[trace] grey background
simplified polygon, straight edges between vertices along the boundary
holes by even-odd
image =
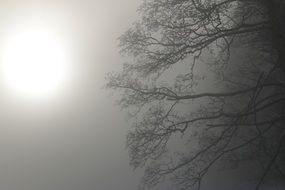
[[[125,136],[128,129],[124,114],[119,107],[114,107],[114,99],[109,92],[102,89],[106,72],[119,69],[124,59],[118,54],[117,39],[131,24],[135,20],[137,15],[136,11],[139,1],[133,0],[79,0],[75,1],[69,0],[62,0],[18,1],[0,1],[0,43],[5,39],[5,31],[11,24],[16,23],[24,19],[41,19],[45,22],[49,22],[57,28],[61,30],[69,50],[69,57],[73,70],[73,74],[65,88],[56,98],[36,103],[27,101],[14,97],[2,87],[0,95],[0,175],[0,189],[6,190],[102,190],[135,189],[139,183],[140,171],[133,171],[128,164],[128,155],[125,146]]]
[[[48,23],[60,31],[69,53],[69,63],[72,68],[71,77],[62,91],[54,98],[37,103],[23,100],[11,94],[0,85],[0,190],[129,190],[136,189],[143,173],[141,169],[134,171],[129,165],[128,153],[125,147],[125,139],[129,126],[125,118],[125,114],[119,107],[114,105],[116,94],[112,96],[110,91],[106,91],[103,87],[105,83],[105,76],[108,71],[119,71],[126,58],[119,55],[117,38],[127,30],[138,17],[136,9],[143,0],[10,0],[0,0],[0,53],[5,36],[11,25],[19,23],[23,20],[38,19]],[[229,183],[237,189],[245,189],[250,186],[243,184],[239,184],[238,177],[234,176],[230,177],[230,172],[226,172],[218,176],[213,172],[205,177],[207,182],[203,184],[205,189],[227,189]],[[167,187],[161,187],[165,190],[173,188]],[[207,74],[207,70],[200,68]],[[209,87],[209,84],[203,86]]]

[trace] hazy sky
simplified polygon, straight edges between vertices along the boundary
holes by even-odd
[[[137,188],[142,174],[140,170],[134,171],[129,165],[128,153],[125,147],[126,135],[130,125],[125,119],[125,114],[115,103],[115,97],[111,96],[111,92],[104,89],[106,73],[120,69],[125,59],[118,54],[118,37],[126,31],[138,17],[137,8],[143,0],[0,0],[0,67],[1,69],[3,53],[8,36],[22,27],[29,29],[31,23],[39,23],[44,25],[56,34],[59,38],[65,50],[69,67],[67,80],[55,96],[38,101],[28,100],[18,94],[10,92],[2,83],[2,73],[0,68],[0,155],[0,190],[132,190]],[[245,189],[245,184],[239,183],[238,176],[229,177],[230,172],[217,175],[212,170],[209,175],[205,176],[207,183],[202,185],[205,189],[214,190],[228,189],[228,184],[237,189]],[[199,69],[200,74],[210,76],[209,69],[200,64]],[[200,85],[209,90],[211,83]],[[179,70],[171,70],[167,77],[171,77],[171,72],[180,72],[183,68]],[[237,175],[247,176],[243,172]],[[171,187],[162,187],[166,190]],[[19,56],[15,52],[15,57]]]
[[[137,17],[136,8],[139,4],[139,0],[41,0],[35,1],[12,0],[2,1],[0,3],[0,42],[5,41],[5,36],[11,27],[34,20],[46,23],[61,35],[68,53],[69,63],[72,67],[71,75],[63,90],[53,99],[35,103],[31,101],[26,101],[17,96],[10,95],[5,88],[1,87],[0,101],[1,105],[0,110],[1,125],[0,132],[0,189],[7,190],[112,190],[121,190],[136,189],[140,176],[139,172],[134,172],[128,165],[129,160],[125,144],[125,138],[128,128],[124,116],[119,107],[114,107],[114,98],[109,96],[109,92],[102,89],[106,72],[118,69],[123,61],[118,54],[117,39],[131,24]]]

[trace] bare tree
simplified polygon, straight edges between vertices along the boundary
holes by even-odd
[[[142,18],[120,38],[120,45],[122,54],[130,56],[132,60],[124,65],[122,72],[109,74],[107,87],[122,92],[121,97],[118,101],[121,107],[129,110],[133,127],[127,136],[127,146],[130,154],[131,164],[134,168],[145,167],[145,174],[142,181],[142,188],[150,188],[170,180],[177,189],[202,189],[202,178],[215,166],[228,165],[235,166],[251,162],[253,167],[258,166],[258,172],[255,176],[255,190],[269,183],[281,184],[285,177],[285,144],[284,115],[285,85],[284,81],[285,61],[285,24],[285,2],[278,0],[145,0],[140,7]]]

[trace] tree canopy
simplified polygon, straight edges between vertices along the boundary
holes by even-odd
[[[142,17],[127,31],[120,38],[120,46],[122,55],[129,57],[129,62],[124,64],[121,72],[111,73],[107,76],[107,87],[121,92],[118,103],[121,107],[129,111],[132,127],[127,136],[127,146],[130,157],[130,163],[134,168],[141,167],[145,168],[145,174],[142,180],[142,187],[147,189],[170,181],[176,189],[203,189],[203,178],[215,167],[224,167],[238,170],[241,166],[250,164],[250,168],[255,168],[257,172],[254,176],[254,189],[259,189],[271,183],[285,186],[282,182],[285,178],[285,144],[284,115],[285,85],[284,81],[285,53],[284,23],[285,13],[285,3],[279,0],[146,0],[138,7]]]

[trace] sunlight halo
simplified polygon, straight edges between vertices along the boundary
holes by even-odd
[[[1,64],[1,75],[4,86],[13,94],[19,96],[32,99],[40,99],[48,97],[56,93],[63,84],[67,73],[67,64],[66,53],[62,43],[52,31],[41,23],[40,24],[36,23],[36,24],[27,25],[21,28],[17,28],[9,34],[5,40]]]

